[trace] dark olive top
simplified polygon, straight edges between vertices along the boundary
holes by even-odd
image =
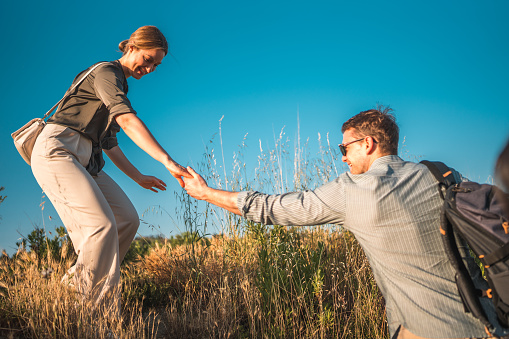
[[[101,64],[61,102],[54,115],[48,119],[48,123],[53,123],[69,127],[81,133],[92,141],[93,149],[87,171],[93,175],[97,175],[104,165],[102,154],[102,149],[110,149],[118,145],[116,134],[120,129],[114,118],[116,115],[127,113],[136,113],[127,97],[128,87],[127,80],[119,60]],[[77,75],[73,82],[73,84],[81,78],[92,66]]]

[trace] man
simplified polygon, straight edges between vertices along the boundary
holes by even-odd
[[[228,192],[208,187],[204,179],[188,166],[188,171],[193,175],[192,179],[185,178],[185,188],[192,197],[209,202],[254,221],[266,224],[295,225],[315,225],[331,223],[342,224],[355,235],[364,250],[372,268],[377,282],[385,298],[390,334],[395,338],[482,338],[487,336],[483,325],[470,314],[465,313],[455,282],[455,272],[444,251],[439,231],[440,208],[443,202],[439,195],[435,178],[424,165],[404,161],[397,156],[399,137],[399,129],[389,108],[382,110],[370,110],[362,112],[348,120],[343,126],[342,161],[348,164],[350,171],[313,191],[296,192],[279,195],[269,195],[257,192]],[[483,283],[479,269],[470,257],[467,262],[478,284]],[[496,318],[492,306],[487,310],[490,320]],[[498,325],[496,334],[504,334]]]

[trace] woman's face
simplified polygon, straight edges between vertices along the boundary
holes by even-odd
[[[159,49],[150,49],[146,50],[142,49],[137,49],[131,45],[128,51],[120,60],[123,67],[124,72],[127,78],[132,76],[136,79],[141,79],[145,75],[154,71],[161,62],[165,55],[164,51]]]

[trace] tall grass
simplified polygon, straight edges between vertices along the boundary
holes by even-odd
[[[142,317],[141,306],[139,302],[126,302],[121,318],[109,316],[111,305],[115,304],[115,300],[109,300],[105,305],[95,306],[83,301],[81,297],[59,282],[61,278],[72,264],[72,260],[54,261],[50,253],[44,258],[39,258],[35,252],[28,252],[22,249],[12,258],[8,258],[5,253],[0,260],[0,272],[2,292],[2,298],[0,302],[0,332],[8,338],[111,338],[115,337],[138,338],[154,338],[157,328],[153,317]],[[130,286],[125,285],[124,289],[129,292]]]
[[[136,240],[128,255],[129,261],[122,266],[122,319],[106,317],[103,311],[92,308],[58,282],[72,262],[73,257],[48,254],[42,258],[34,251],[21,250],[12,259],[4,255],[1,260],[0,330],[5,336],[44,338],[95,338],[110,337],[133,338],[388,338],[384,301],[375,283],[364,254],[352,235],[339,226],[319,225],[308,227],[267,226],[251,222],[205,203],[189,198],[183,191],[177,193],[177,221],[186,229],[185,240],[165,239],[150,242],[150,247],[139,245],[144,240]],[[299,134],[292,149],[283,129],[274,139],[274,146],[264,150],[261,145],[253,178],[248,177],[244,154],[247,150],[247,134],[232,159],[232,164],[227,165],[223,148],[217,151],[215,145],[222,145],[220,126],[219,141],[213,139],[207,144],[203,159],[196,167],[212,186],[230,190],[257,190],[273,193],[315,188],[339,174],[342,167],[327,135],[324,140],[319,136],[318,155],[311,157],[309,149],[309,139],[301,143]]]

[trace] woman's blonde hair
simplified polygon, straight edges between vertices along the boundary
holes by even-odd
[[[162,33],[157,27],[153,26],[142,26],[132,33],[129,39],[122,41],[119,45],[119,50],[125,54],[129,49],[130,45],[138,49],[159,49],[164,51],[165,55],[169,54],[168,53],[168,44],[165,37]]]

